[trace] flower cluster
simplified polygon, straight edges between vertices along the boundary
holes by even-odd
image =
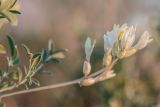
[[[122,26],[116,25],[114,25],[113,30],[111,32],[107,32],[104,36],[104,50],[107,51],[107,50],[111,52],[112,55],[117,57],[121,59],[122,58],[128,57],[132,55],[138,51],[138,50],[142,49],[147,46],[146,45],[152,41],[151,35],[147,32],[149,31],[145,31],[142,35],[138,41],[135,41],[136,35],[136,27],[134,26],[128,27],[127,24],[123,24]]]
[[[112,69],[112,68],[116,62],[120,59],[128,57],[134,54],[139,50],[142,49],[147,46],[147,44],[151,42],[152,40],[151,35],[147,32],[149,31],[145,31],[139,39],[140,40],[136,41],[136,27],[134,26],[128,27],[127,24],[123,24],[122,26],[116,25],[114,25],[113,30],[104,34],[104,47],[105,55],[104,53],[103,63],[104,67],[98,74],[93,76],[91,73],[91,70],[90,57],[96,42],[94,41],[92,45],[91,40],[90,38],[87,38],[85,45],[85,49],[86,59],[84,62],[83,68],[84,80],[83,79],[80,83],[81,86],[88,86],[100,81],[104,81],[105,80],[113,77],[116,75]]]

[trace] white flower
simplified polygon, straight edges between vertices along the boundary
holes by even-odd
[[[153,39],[152,40],[151,36],[148,31],[145,31],[141,37],[138,42],[134,47],[134,48],[138,49],[142,49],[147,46],[147,44],[151,42]]]
[[[136,28],[132,26],[132,27],[126,29],[122,35],[121,46],[122,49],[126,49],[130,48],[133,44],[135,40],[135,34]]]
[[[145,31],[138,41],[138,42],[135,41],[136,33],[135,35],[136,31],[136,27],[134,26],[128,27],[127,24],[123,24],[122,26],[116,25],[114,25],[114,27],[112,31],[110,32],[106,32],[108,33],[104,35],[104,45],[105,53],[107,49],[113,50],[112,51],[112,55],[114,55],[118,57],[118,58],[122,58],[130,56],[137,52],[137,50],[143,49],[143,48],[147,46],[147,44],[151,42],[152,41],[151,36],[148,32],[149,31]]]
[[[104,34],[104,51],[106,51],[106,49],[112,49],[115,43],[118,39],[117,32],[117,28],[116,30],[115,26],[111,32],[106,32],[108,33]]]

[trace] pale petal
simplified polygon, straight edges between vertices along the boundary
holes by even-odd
[[[121,46],[122,49],[126,49],[130,48],[133,44],[135,40],[135,28],[133,26],[131,27],[127,29],[126,28],[126,32],[125,30],[124,33],[122,37]]]
[[[138,49],[142,49],[146,47],[148,43],[150,43],[152,40],[151,36],[146,30],[140,38],[138,42],[134,47],[134,48]]]
[[[111,32],[107,32],[104,36],[104,49],[106,52],[107,47],[109,49],[112,49],[114,44],[118,39],[117,32],[118,31],[114,28]]]

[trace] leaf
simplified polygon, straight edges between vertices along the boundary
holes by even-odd
[[[3,89],[8,87],[12,87],[15,83],[12,81],[7,81],[9,82],[4,82],[0,84],[0,89]]]
[[[85,46],[85,53],[86,55],[90,53],[91,45],[91,39],[89,37],[86,39]]]
[[[0,15],[0,18],[4,18],[6,17],[1,14]]]
[[[14,14],[20,14],[22,13],[16,10],[10,10],[8,11]]]
[[[31,78],[32,82],[33,83],[38,86],[40,86],[40,82],[36,79],[35,78]]]
[[[59,63],[61,62],[57,59],[51,58],[47,58],[46,61],[46,63],[52,62],[53,63]]]
[[[0,107],[6,107],[6,104],[4,102],[0,102]]]
[[[45,61],[47,57],[47,51],[44,49],[42,49],[41,54],[41,62],[45,63]]]
[[[90,58],[93,51],[94,47],[96,43],[95,39],[92,45],[91,41],[92,40],[88,37],[85,43],[85,52],[87,61],[90,61]]]
[[[11,24],[16,26],[18,23],[17,17],[15,15],[8,11],[1,12],[1,13],[4,17],[5,15],[5,17]]]
[[[34,59],[38,57],[40,57],[41,54],[39,53],[35,53],[37,54],[34,54],[32,59]]]
[[[2,0],[1,3],[0,9],[3,10],[7,10],[11,8],[15,5],[17,0]]]
[[[31,53],[29,48],[24,44],[22,44],[22,46],[25,50],[28,55],[29,55],[33,54]]]
[[[65,52],[69,51],[67,50],[56,50],[58,51],[54,51],[49,57],[50,58],[58,59],[62,59],[65,58]]]
[[[54,50],[55,46],[54,42],[51,40],[49,40],[48,45],[48,50]]]
[[[18,65],[20,62],[18,50],[16,44],[15,46],[15,41],[14,40],[11,36],[7,36],[8,41],[10,49],[11,56],[12,58],[12,62],[14,65]]]
[[[37,69],[35,68],[39,65],[40,61],[40,56],[38,56],[34,58],[31,65],[31,70]]]
[[[19,0],[14,0],[13,4],[9,7],[12,8],[13,8],[17,2]]]
[[[19,67],[18,70],[18,82],[21,82],[23,78],[23,74],[21,69]]]
[[[61,59],[65,58],[65,54],[62,52],[59,52],[55,53],[49,56],[49,58]]]
[[[1,43],[0,46],[0,54],[6,54],[6,49]]]
[[[15,81],[19,81],[19,83],[22,79],[22,77],[23,75],[21,70],[17,70],[19,71],[14,71],[9,74],[8,77],[13,80]]]

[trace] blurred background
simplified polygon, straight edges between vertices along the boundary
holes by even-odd
[[[111,31],[113,24],[120,24],[127,23],[130,25],[137,25],[137,31],[138,37],[145,30],[149,30],[150,34],[153,36],[154,40],[148,47],[130,57],[122,60],[113,68],[117,74],[117,76],[111,79],[94,85],[89,87],[80,87],[76,85],[60,88],[25,94],[5,98],[4,100],[7,104],[7,107],[160,107],[160,35],[160,0],[21,0],[21,14],[19,17],[19,23],[17,27],[6,25],[1,29],[1,35],[0,39],[6,41],[6,34],[12,34],[18,43],[18,44],[25,43],[34,52],[40,51],[41,48],[46,48],[49,39],[53,39],[56,45],[56,48],[65,48],[69,49],[67,56],[60,64],[54,64],[48,65],[42,70],[44,71],[35,76],[40,80],[42,86],[72,80],[82,76],[82,67],[84,59],[84,43],[87,36],[97,40],[97,44],[91,59],[93,68],[93,72],[99,69],[102,65],[102,60],[104,52],[103,49],[103,34],[107,31]]]

